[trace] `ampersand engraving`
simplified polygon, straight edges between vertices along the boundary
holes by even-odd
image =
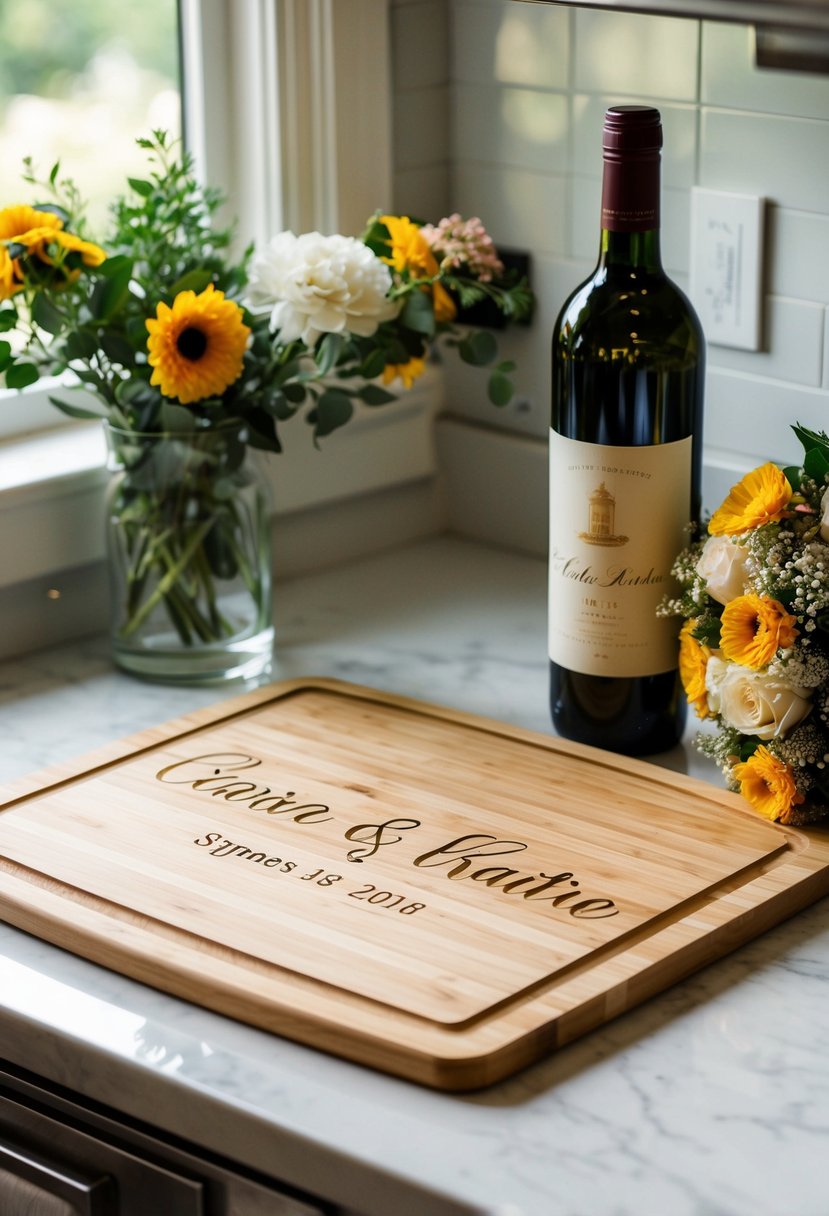
[[[384,839],[387,830],[409,830],[420,826],[421,821],[414,819],[403,818],[389,820],[379,824],[356,825],[345,832],[346,839],[358,841],[367,847],[352,849],[347,855],[348,862],[361,863],[366,858],[373,856],[380,847],[399,843],[403,837],[397,834],[389,839]]]

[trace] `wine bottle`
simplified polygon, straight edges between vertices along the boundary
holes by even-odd
[[[552,718],[558,732],[568,738],[631,755],[664,751],[676,743],[683,730],[686,702],[678,676],[676,620],[657,617],[657,605],[673,588],[670,571],[675,556],[689,542],[688,527],[699,515],[704,342],[700,324],[688,300],[662,269],[659,240],[661,118],[658,109],[642,106],[614,106],[606,111],[603,134],[603,181],[600,255],[595,273],[566,300],[553,333],[550,474],[549,644]]]

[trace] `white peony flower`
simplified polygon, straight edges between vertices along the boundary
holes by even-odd
[[[820,536],[824,541],[829,542],[829,486],[824,492],[821,501],[821,507],[822,515],[820,527]]]
[[[726,724],[743,734],[756,736],[765,741],[783,736],[803,719],[811,709],[811,690],[794,687],[780,679],[733,664],[713,655],[709,658],[706,670],[706,685],[709,707],[713,712],[721,715]]]
[[[380,323],[395,316],[399,306],[387,298],[392,282],[390,270],[367,246],[355,238],[338,235],[326,236],[313,232],[297,236],[291,232],[283,232],[274,237],[266,249],[254,258],[248,292],[252,307],[271,307],[271,325],[285,342],[301,339],[311,348],[323,333],[349,333],[365,337],[373,335]]]
[[[719,603],[725,605],[732,599],[745,593],[748,586],[748,578],[746,570],[747,552],[746,547],[736,543],[728,536],[711,536],[706,540],[697,564],[697,572],[705,582],[708,595]]]

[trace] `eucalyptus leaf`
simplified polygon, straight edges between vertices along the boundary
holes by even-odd
[[[12,364],[5,373],[7,387],[11,389],[21,389],[36,382],[39,378],[39,373],[36,366],[25,362]]]
[[[498,407],[503,407],[509,404],[514,390],[512,382],[508,377],[499,372],[495,372],[490,377],[488,385],[488,396],[491,403]]]
[[[315,437],[324,437],[346,424],[352,416],[354,408],[352,400],[347,394],[335,389],[329,389],[320,396],[315,413]]]
[[[461,342],[459,348],[459,353],[463,361],[473,366],[485,366],[493,361],[497,356],[497,342],[493,334],[485,330],[476,330],[468,334]]]
[[[384,349],[380,348],[375,348],[366,355],[360,366],[360,373],[366,380],[372,380],[383,373],[386,363],[386,353]]]
[[[370,406],[381,406],[399,400],[396,394],[373,384],[368,384],[358,391],[357,395],[361,401]]]

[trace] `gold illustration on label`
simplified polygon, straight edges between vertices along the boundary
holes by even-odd
[[[589,531],[578,533],[579,538],[589,544],[607,547],[621,546],[627,544],[629,537],[614,532],[616,499],[602,481],[588,498],[589,510]]]
[[[672,592],[672,563],[686,542],[691,505],[691,470],[692,442],[690,438],[659,445],[614,446],[569,439],[552,430],[550,438],[549,621],[549,658],[563,668],[585,674],[624,678],[658,674],[677,668],[678,645],[676,623],[656,613],[661,600]]]

